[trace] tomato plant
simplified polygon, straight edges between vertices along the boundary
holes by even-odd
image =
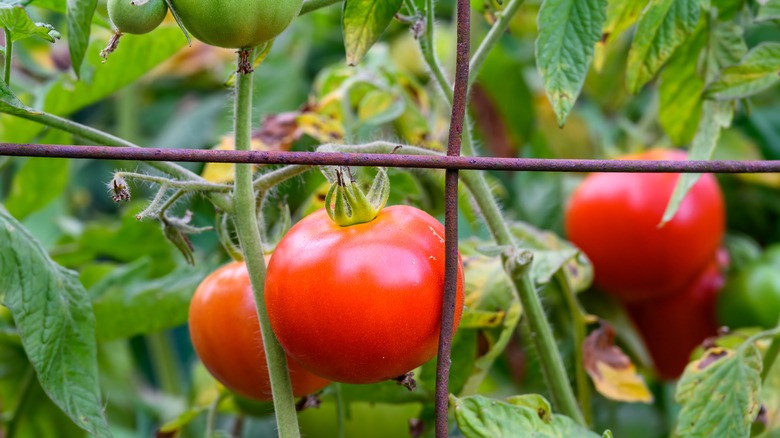
[[[399,377],[428,361],[436,354],[444,279],[444,228],[436,219],[414,207],[399,205],[385,208],[370,222],[344,226],[334,223],[324,209],[311,214],[294,225],[277,246],[268,267],[266,283],[266,305],[275,334],[289,355],[310,371],[334,381],[353,383],[370,383]],[[455,317],[456,328],[463,308],[462,267],[459,267],[459,286]]]
[[[583,250],[593,263],[595,272],[595,284],[605,291],[629,303],[659,297],[679,291],[699,274],[716,252],[724,233],[725,217],[723,198],[717,182],[712,175],[704,175],[693,187],[680,206],[674,218],[664,225],[659,225],[680,174],[647,174],[597,173],[588,176],[573,194],[566,211],[565,225],[568,238]],[[685,153],[657,149],[639,155],[624,157],[645,160],[684,160]]]
[[[300,11],[302,0],[236,0],[227,2],[218,0],[173,0],[173,5],[187,30],[200,40],[211,45],[227,48],[252,48],[272,40],[287,28]]]
[[[247,269],[244,262],[233,262],[219,268],[204,279],[193,295],[189,310],[189,329],[193,345],[200,359],[213,376],[229,389],[251,399],[267,401],[272,400],[268,370]],[[288,365],[295,396],[302,396],[316,392],[326,386],[330,382],[308,372],[288,357]]]
[[[668,295],[627,305],[627,310],[638,329],[650,353],[656,370],[660,378],[670,380],[678,378],[688,363],[692,352],[707,338],[717,335],[716,304],[719,293],[725,281],[720,265],[716,260],[712,260],[704,270],[689,284],[685,285],[678,291],[674,291]]]
[[[767,249],[759,259],[753,261],[729,278],[718,301],[718,318],[721,323],[732,328],[758,326],[768,328],[776,326],[780,320],[780,256],[780,246],[774,245]]]

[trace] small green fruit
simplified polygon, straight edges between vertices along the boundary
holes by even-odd
[[[161,24],[167,13],[167,5],[164,0],[108,0],[107,5],[109,17],[111,21],[120,33],[137,34],[144,34],[153,30]]]
[[[275,38],[285,30],[299,13],[302,5],[302,0],[172,0],[174,7],[186,29],[198,39],[210,45],[226,48],[240,49],[253,48]]]

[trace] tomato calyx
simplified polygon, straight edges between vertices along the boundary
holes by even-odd
[[[344,227],[357,224],[370,222],[375,219],[387,202],[389,195],[389,179],[385,169],[380,168],[376,177],[373,182],[368,194],[364,194],[362,189],[357,184],[349,168],[338,168],[336,172],[336,180],[327,193],[325,201],[325,208],[329,217],[339,225]]]
[[[413,391],[416,387],[416,382],[414,378],[413,379],[414,373],[410,371],[404,374],[391,379],[391,380],[396,382],[398,385],[402,386],[408,390]]]

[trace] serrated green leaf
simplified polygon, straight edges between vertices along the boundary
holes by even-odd
[[[104,415],[98,383],[97,357],[95,339],[94,317],[87,293],[79,281],[76,273],[65,269],[53,262],[42,247],[17,220],[0,207],[0,300],[10,309],[29,360],[36,372],[38,379],[48,396],[79,426],[96,437],[111,437]]]
[[[708,87],[707,95],[719,99],[736,99],[748,97],[766,89],[780,82],[780,43],[763,43],[755,47],[743,57],[739,64],[727,68],[723,70],[717,80]]]
[[[394,15],[399,11],[403,1],[399,0],[345,0],[342,17],[342,25],[346,54],[347,64],[351,66],[357,65],[366,53],[379,38],[393,19]]]
[[[211,269],[205,265],[198,268],[182,267],[161,278],[149,280],[145,279],[152,261],[147,258],[118,269],[95,285],[89,292],[94,298],[93,305],[96,323],[98,340],[103,341],[130,337],[135,335],[153,333],[185,324],[187,320],[190,299],[198,285]]]
[[[59,196],[66,189],[69,176],[69,161],[64,159],[50,158],[36,158],[27,160],[15,175],[11,187],[11,191],[6,201],[6,206],[10,213],[18,219],[22,219],[29,214],[42,208]]]
[[[755,345],[748,345],[742,353],[721,349],[712,349],[702,358],[688,365],[677,387],[675,398],[682,406],[679,414],[676,435],[682,437],[750,437],[750,425],[754,420],[759,408],[761,356]]]
[[[609,0],[606,12],[606,19],[603,30],[604,38],[614,38],[634,24],[640,16],[642,11],[647,4],[647,1],[639,0]]]
[[[559,125],[563,125],[581,90],[594,54],[594,46],[601,37],[602,27],[606,17],[607,0],[544,0],[537,19],[539,34],[535,44],[535,51],[538,71],[543,80],[546,93],[555,113]]]
[[[522,406],[477,395],[461,398],[450,396],[450,402],[454,407],[456,420],[462,434],[468,438],[489,438],[518,436],[518,432],[522,431],[522,436],[531,436],[541,438],[551,437],[564,438],[588,438],[601,436],[579,425],[571,419],[560,414],[553,414],[547,411],[549,404],[541,396],[537,396],[536,402],[542,401],[546,403],[537,403],[532,407],[526,404],[534,404],[534,400],[526,397]]]
[[[707,53],[705,79],[706,83],[711,83],[723,68],[737,64],[746,54],[748,50],[743,34],[743,28],[731,22],[716,22],[714,30],[710,32],[710,41]]]
[[[635,94],[651,79],[673,54],[676,48],[682,44],[696,27],[700,13],[700,0],[652,0],[639,19],[634,40],[629,51],[626,78],[628,88],[630,92]]]
[[[0,112],[11,114],[36,114],[38,112],[22,103],[11,91],[4,81],[0,80]]]
[[[11,6],[0,3],[0,27],[10,31],[11,35],[11,41],[13,42],[30,37],[37,37],[53,43],[60,38],[60,34],[51,25],[33,22],[21,6]]]
[[[68,33],[68,43],[73,69],[77,77],[80,77],[82,64],[85,58],[90,39],[90,33],[92,20],[97,4],[97,0],[67,0],[66,12]]]
[[[758,22],[780,19],[780,0],[769,0],[764,3],[760,5],[758,12],[755,19]]]
[[[705,83],[698,70],[698,61],[707,41],[706,27],[702,24],[690,39],[677,50],[660,76],[658,117],[661,125],[671,140],[677,145],[685,145],[691,141],[696,131],[702,111],[702,95],[705,87]]]
[[[701,121],[693,141],[689,156],[689,160],[707,160],[711,159],[718,141],[722,129],[730,126],[733,116],[733,106],[731,102],[706,101],[703,105]],[[681,175],[676,185],[663,216],[661,226],[673,218],[690,189],[697,182],[701,175],[699,174],[686,173]]]

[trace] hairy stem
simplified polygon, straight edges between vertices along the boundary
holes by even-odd
[[[260,232],[258,228],[256,209],[256,200],[252,180],[252,164],[235,164],[235,216],[238,236],[247,266],[254,295],[257,313],[266,355],[279,436],[283,438],[300,436],[291,384],[285,354],[274,335],[271,328],[264,302],[264,283],[266,271]],[[236,82],[235,121],[234,130],[236,150],[250,150],[251,142],[252,98],[252,72],[238,71]],[[241,50],[238,56],[239,71],[243,61],[248,55],[246,50]]]
[[[171,188],[175,188],[187,192],[193,192],[197,191],[208,192],[228,192],[233,190],[233,186],[226,184],[220,184],[196,181],[187,181],[173,180],[168,178],[132,172],[123,172],[115,172],[115,176],[123,178],[127,180],[137,180],[161,185],[165,185]]]
[[[38,114],[16,113],[10,114],[26,119],[57,129],[67,132],[102,145],[140,148],[140,146],[126,140],[93,128],[45,112]],[[152,161],[145,164],[171,176],[184,180],[206,182],[203,178],[187,169],[174,163],[162,161]],[[223,195],[212,193],[209,198],[217,207],[224,211],[233,211],[229,198]]]
[[[12,36],[10,31],[7,27],[5,30],[4,28],[5,43],[4,66],[4,81],[7,86],[10,87],[12,61],[13,47]]]
[[[500,38],[505,32],[511,20],[525,0],[510,0],[506,5],[502,11],[497,14],[497,20],[493,25],[484,39],[478,47],[472,57],[470,64],[471,75],[469,79],[469,84],[473,83],[476,79],[482,66],[490,51]]]
[[[225,397],[226,393],[220,392],[210,405],[207,414],[206,421],[206,425],[204,433],[204,438],[211,438],[214,433],[216,425],[216,421],[218,414],[218,409],[221,402]]]
[[[577,390],[577,396],[580,408],[587,425],[592,423],[592,417],[590,387],[589,379],[584,366],[584,359],[583,344],[586,336],[587,326],[586,314],[578,301],[572,288],[570,282],[565,273],[561,270],[554,276],[563,294],[569,308],[569,312],[573,328],[573,334],[575,358],[575,378]]]

